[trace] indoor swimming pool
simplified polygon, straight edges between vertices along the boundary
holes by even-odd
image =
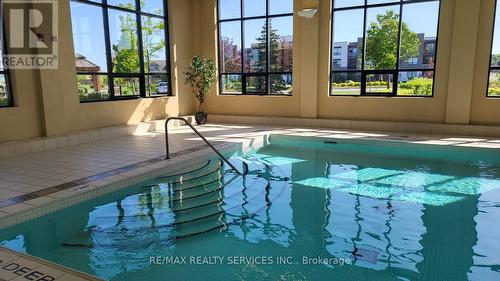
[[[341,140],[271,135],[266,144],[247,153],[235,153],[229,160],[245,172],[241,177],[217,158],[202,160],[178,173],[161,176],[8,228],[0,231],[1,245],[109,280],[432,280],[500,280],[500,252],[498,220],[500,216],[500,150],[430,145],[390,141]]]

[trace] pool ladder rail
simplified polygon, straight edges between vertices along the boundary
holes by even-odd
[[[166,159],[170,159],[169,143],[168,126],[169,121],[173,120],[177,120],[182,121],[192,129],[210,148],[234,171],[239,175],[242,176],[246,175],[248,171],[248,167],[246,163],[242,161],[244,171],[242,172],[235,167],[221,152],[217,149],[193,126],[184,118],[180,117],[170,117],[166,119],[165,125],[166,155]]]

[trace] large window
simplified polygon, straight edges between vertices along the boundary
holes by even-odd
[[[168,38],[167,6],[164,0],[109,0],[95,1],[73,0],[71,4],[71,11],[79,96],[82,102],[91,101],[114,100],[167,95],[171,94]]]
[[[13,105],[13,101],[10,93],[9,80],[9,75],[7,70],[3,69],[1,65],[0,66],[0,107],[8,107]],[[0,52],[0,57],[4,57],[2,55]]]
[[[13,102],[10,90],[9,75],[9,74],[8,70],[3,68],[3,64],[0,64],[0,107],[6,107],[13,106]],[[5,47],[0,45],[0,58],[3,58]],[[0,33],[0,37],[1,35],[3,33]]]
[[[220,93],[228,95],[292,95],[293,37],[293,0],[218,0],[218,9],[219,51],[219,65]]]
[[[433,96],[433,91],[437,44],[438,25],[440,5],[440,0],[333,0],[331,79],[331,86],[330,95],[343,96],[401,96],[412,97]]]
[[[490,66],[487,97],[496,97],[500,98],[500,18],[499,20],[500,14],[500,6],[497,0],[496,6],[494,26],[493,33],[493,39],[491,51]]]

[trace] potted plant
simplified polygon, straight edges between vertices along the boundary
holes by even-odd
[[[212,60],[205,58],[201,56],[195,56],[192,60],[191,64],[189,65],[185,74],[186,75],[186,79],[185,83],[191,86],[194,94],[199,103],[199,108],[195,115],[195,118],[198,125],[206,124],[207,118],[207,113],[205,109],[205,101],[210,92],[210,89],[216,80],[216,71],[214,62]]]

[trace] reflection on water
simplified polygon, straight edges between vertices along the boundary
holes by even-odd
[[[333,149],[296,148],[270,144],[244,159],[250,163],[250,174],[243,179],[224,170],[180,183],[156,180],[70,208],[0,232],[0,239],[5,246],[32,254],[111,280],[326,280],[492,280],[500,280],[500,228],[497,223],[500,212],[500,171],[497,163],[482,162],[477,165],[406,159],[386,154],[366,156]],[[293,257],[293,264],[229,263],[229,257]],[[342,266],[328,264],[302,264],[303,257],[316,257],[350,259],[353,263]],[[150,264],[150,256],[188,257],[188,265]],[[189,257],[225,257],[223,264],[189,264]]]

